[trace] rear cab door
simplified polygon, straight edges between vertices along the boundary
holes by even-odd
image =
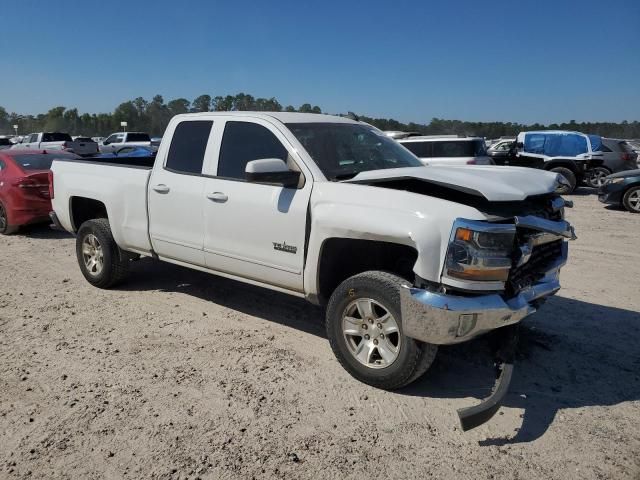
[[[310,172],[286,136],[292,134],[282,126],[264,119],[244,116],[216,117],[215,132],[215,153],[205,167],[207,176],[204,188],[204,248],[206,265],[210,269],[291,291],[303,292],[303,274],[309,203],[313,182]],[[286,162],[289,169],[301,171],[301,180],[296,188],[286,188],[282,186],[264,183],[253,183],[245,180],[245,169],[248,161],[278,158]]]
[[[192,119],[177,119],[171,123],[167,129],[166,135],[171,141],[169,145],[162,145],[158,153],[149,181],[148,192],[149,233],[154,252],[162,258],[200,266],[205,266],[203,247],[204,227],[203,208],[205,204],[203,166],[205,157],[208,153],[213,120]]]

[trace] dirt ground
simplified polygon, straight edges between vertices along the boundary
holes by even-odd
[[[0,478],[377,478],[640,479],[640,216],[604,207],[586,190],[574,196],[575,208],[567,213],[580,238],[570,246],[570,262],[562,272],[563,290],[523,324],[521,351],[505,406],[489,423],[464,434],[457,425],[456,408],[472,405],[488,393],[493,377],[486,339],[442,349],[432,369],[414,385],[391,394],[354,381],[336,362],[323,332],[323,311],[294,298],[163,263],[144,260],[136,263],[128,283],[114,291],[102,291],[89,286],[77,267],[73,238],[42,225],[0,240]]]

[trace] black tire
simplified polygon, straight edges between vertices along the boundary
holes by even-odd
[[[549,170],[550,171],[561,175],[568,181],[569,185],[561,185],[556,189],[556,193],[563,195],[572,193],[576,189],[577,181],[576,175],[573,171],[568,168],[564,167],[556,167]]]
[[[587,171],[585,182],[588,186],[594,188],[598,188],[602,186],[605,177],[611,174],[611,171],[604,167],[596,167]]]
[[[640,213],[640,201],[638,200],[640,197],[640,186],[636,186],[629,189],[624,193],[622,204],[626,210],[632,213]]]
[[[9,221],[8,214],[4,205],[1,201],[0,203],[0,234],[5,235],[10,235],[14,233],[18,230],[18,227],[9,225]]]
[[[392,390],[403,387],[416,380],[429,369],[436,355],[438,346],[417,341],[403,335],[400,307],[400,285],[407,282],[401,278],[390,273],[378,271],[369,271],[351,277],[342,282],[332,294],[327,307],[326,318],[326,330],[331,347],[336,357],[345,370],[355,378],[362,382],[381,389]],[[397,356],[393,362],[382,368],[368,367],[358,361],[352,353],[343,332],[343,315],[356,299],[371,299],[380,304],[397,320],[400,341]]]
[[[119,248],[113,238],[108,220],[104,218],[99,218],[86,221],[81,225],[76,238],[76,252],[79,265],[84,276],[88,282],[97,287],[107,289],[121,282],[128,275],[129,259],[129,255],[124,251]],[[85,261],[85,256],[83,252],[83,247],[85,240],[89,240],[91,235],[97,239],[102,255],[102,266],[99,271],[91,272]]]

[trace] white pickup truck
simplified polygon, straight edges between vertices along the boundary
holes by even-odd
[[[98,145],[101,153],[117,153],[122,149],[126,147],[147,147],[155,149],[156,145],[153,144],[148,133],[140,132],[117,132],[110,135]]]
[[[412,153],[370,125],[344,118],[317,114],[224,112],[178,115],[170,121],[153,165],[127,164],[127,159],[114,159],[114,163],[54,160],[51,177],[52,219],[57,225],[77,235],[76,252],[82,274],[94,286],[107,288],[125,279],[130,261],[142,255],[287,293],[326,306],[326,332],[337,359],[352,376],[378,388],[395,389],[411,383],[430,367],[439,345],[460,343],[496,329],[504,338],[498,357],[502,365],[494,393],[481,404],[458,411],[465,430],[487,421],[498,408],[510,381],[516,325],[559,289],[559,272],[567,258],[567,240],[575,238],[572,227],[563,219],[566,202],[555,193],[559,175],[525,168],[481,166],[425,167]]]
[[[70,135],[66,133],[54,132],[41,132],[30,134],[24,137],[20,143],[16,144],[10,148],[15,149],[58,150],[63,150],[83,156],[90,156],[98,153],[98,144],[92,141],[74,141]]]

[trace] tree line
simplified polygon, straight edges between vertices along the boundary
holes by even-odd
[[[23,115],[13,112],[9,113],[0,105],[0,134],[8,135],[14,133],[13,125],[18,125],[19,134],[43,131],[61,131],[76,135],[95,136],[104,136],[121,129],[121,121],[127,121],[129,131],[144,131],[156,136],[162,135],[167,124],[174,115],[191,112],[224,111],[279,111],[313,113],[323,113],[319,106],[306,103],[296,108],[292,105],[282,106],[276,98],[256,98],[249,94],[239,93],[235,95],[217,96],[201,95],[190,101],[184,98],[178,98],[166,102],[161,95],[154,96],[150,101],[140,97],[122,103],[111,113],[79,113],[77,109],[60,106],[51,109],[46,113],[35,115]],[[394,119],[372,118],[362,115],[360,119],[383,130],[394,130],[418,132],[427,135],[453,134],[458,135],[474,135],[489,138],[497,138],[503,136],[515,136],[519,131],[553,129],[570,130],[616,138],[640,138],[640,122],[576,122],[572,120],[566,123],[544,125],[537,123],[531,125],[509,122],[472,122],[434,118],[428,123],[404,123]]]

